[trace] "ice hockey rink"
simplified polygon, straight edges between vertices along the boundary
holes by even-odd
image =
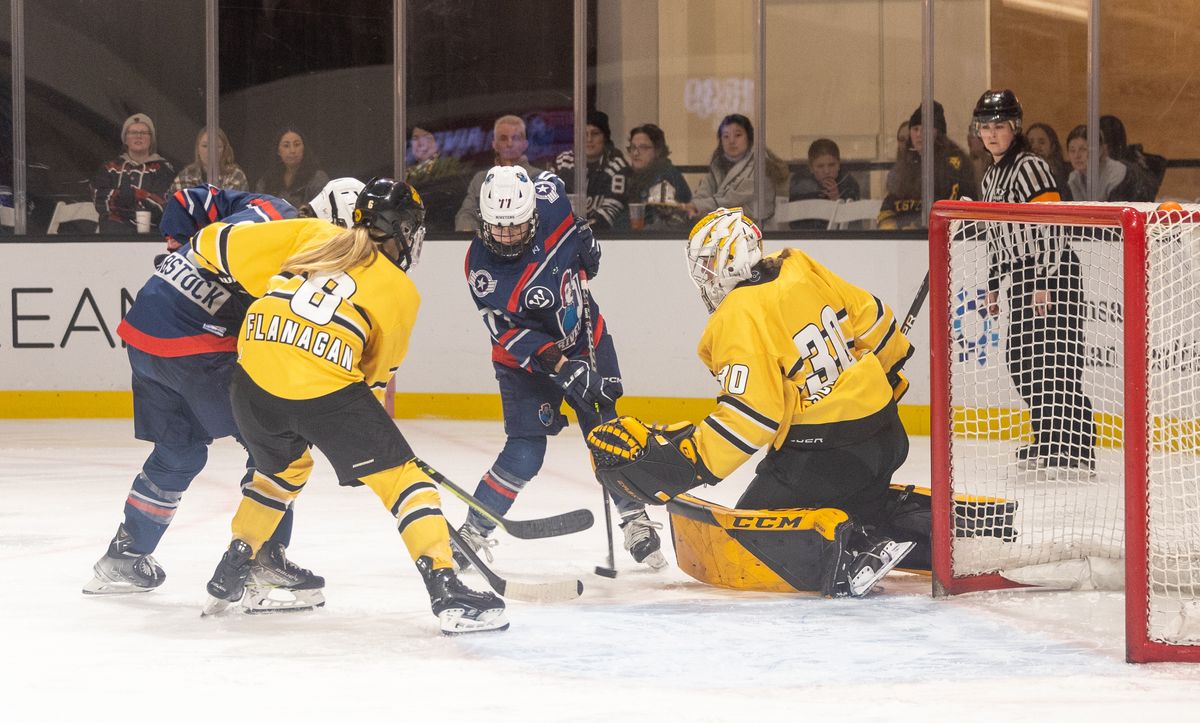
[[[544,581],[578,576],[586,587],[580,599],[555,606],[509,602],[510,631],[450,638],[440,636],[424,588],[386,512],[369,490],[338,488],[323,458],[299,501],[291,556],[327,578],[327,606],[318,612],[200,619],[205,583],[227,543],[244,456],[235,442],[219,440],[155,555],[168,573],[163,588],[137,596],[85,597],[79,591],[119,522],[124,495],[149,446],[132,439],[130,420],[4,420],[0,422],[0,557],[8,589],[0,621],[4,650],[0,713],[5,721],[96,720],[411,720],[434,714],[441,720],[676,720],[817,719],[828,715],[863,720],[1069,720],[1192,719],[1200,696],[1200,667],[1172,664],[1134,666],[1124,663],[1122,596],[1117,593],[994,592],[933,601],[928,578],[893,573],[882,592],[862,601],[728,591],[698,584],[673,566],[658,573],[638,568],[622,549],[617,552],[618,577],[609,581],[591,573],[606,555],[599,490],[590,476],[582,442],[571,428],[551,444],[545,468],[511,511],[512,518],[538,517],[585,505],[597,513],[598,525],[580,534],[531,542],[503,536],[493,568],[511,580]],[[470,488],[503,443],[500,423],[399,420],[415,449],[449,477]],[[918,436],[901,479],[924,484],[929,470],[928,441]],[[709,491],[708,497],[730,503],[746,480],[744,475]],[[457,523],[466,512],[457,499],[442,495],[449,519]],[[469,572],[468,583],[482,588],[483,578]]]

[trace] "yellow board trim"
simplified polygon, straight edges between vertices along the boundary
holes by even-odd
[[[0,418],[132,418],[132,393],[128,391],[0,391]],[[395,393],[395,417],[414,419],[420,418],[493,421],[502,419],[500,396],[495,394],[422,393]],[[714,409],[715,400],[708,398],[647,397],[622,397],[619,404],[621,413],[651,422],[700,421]],[[928,405],[900,405],[899,415],[908,433],[914,435],[928,435],[930,427]],[[562,411],[573,419],[573,414],[565,404]]]

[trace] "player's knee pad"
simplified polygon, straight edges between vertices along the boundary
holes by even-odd
[[[509,436],[494,465],[508,477],[527,481],[533,479],[540,470],[543,463],[547,445],[547,438],[543,436],[510,437]]]
[[[202,470],[207,462],[208,448],[206,444],[200,443],[181,445],[167,445],[157,443],[143,466],[143,472],[148,479],[160,488],[167,490],[180,491],[186,490],[190,483]]]

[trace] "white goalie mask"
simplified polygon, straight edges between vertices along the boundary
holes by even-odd
[[[725,297],[737,284],[751,276],[753,267],[762,259],[762,235],[755,223],[745,215],[742,208],[718,208],[701,219],[693,228],[690,234],[687,251],[687,260],[689,275],[700,290],[701,296],[711,314]]]
[[[526,170],[518,166],[494,166],[486,175],[480,191],[480,225],[479,234],[486,248],[494,254],[504,258],[514,258],[523,254],[530,246],[536,235],[538,220],[534,185]]]
[[[353,222],[353,211],[359,195],[365,186],[361,181],[350,177],[345,177],[330,180],[308,204],[313,211],[316,217],[344,228],[349,228]]]

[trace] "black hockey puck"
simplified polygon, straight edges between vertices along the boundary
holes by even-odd
[[[615,578],[617,574],[616,570],[600,566],[596,566],[594,570],[595,574],[601,576],[609,578]]]

